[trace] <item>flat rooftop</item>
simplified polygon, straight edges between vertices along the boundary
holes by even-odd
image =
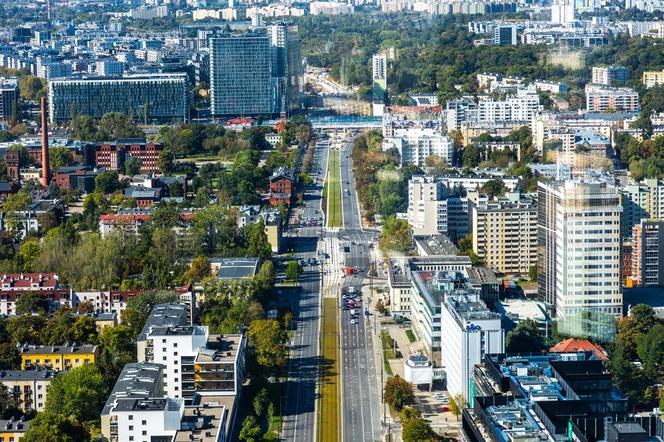
[[[437,235],[420,235],[414,236],[414,240],[418,248],[427,256],[456,256],[458,253],[458,249],[446,235],[441,234]]]
[[[229,334],[225,335],[210,335],[205,348],[197,353],[196,362],[234,362],[238,356],[238,352],[243,340],[243,335],[239,334]]]
[[[260,258],[214,258],[210,260],[212,268],[215,270],[219,279],[245,279],[252,278],[258,273]]]
[[[201,442],[216,442],[220,432],[228,433],[231,417],[233,416],[236,399],[236,396],[201,396],[200,400],[197,404],[185,407],[184,413],[181,422],[181,428],[176,434],[173,440],[175,442],[189,442],[193,440]]]
[[[167,303],[165,304],[159,304],[155,306],[148,317],[142,330],[138,338],[139,341],[147,339],[148,331],[152,328],[162,326],[183,326],[188,324],[189,320],[186,304],[176,303]]]
[[[146,399],[132,398],[123,398],[117,400],[114,408],[113,409],[114,412],[122,412],[141,411],[145,412],[150,411],[158,411],[165,410],[174,411],[179,410],[183,403],[181,398],[179,400],[168,398],[150,398]]]
[[[164,366],[160,364],[148,363],[131,363],[125,365],[102,411],[101,415],[107,415],[113,407],[114,402],[118,399],[129,398],[139,398],[144,399],[161,396],[162,375]]]

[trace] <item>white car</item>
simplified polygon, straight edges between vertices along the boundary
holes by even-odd
[[[356,319],[352,319],[351,322],[351,324],[357,324],[358,321]]]

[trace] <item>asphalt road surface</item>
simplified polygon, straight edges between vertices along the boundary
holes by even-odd
[[[371,334],[374,330],[368,326],[364,311],[366,307],[372,311],[365,296],[359,309],[358,322],[352,325],[350,311],[341,309],[340,316],[342,380],[342,401],[341,410],[343,422],[343,441],[375,441],[382,440],[381,419],[381,400],[372,340]],[[349,138],[342,148],[340,160],[344,227],[339,233],[339,238],[342,244],[350,248],[350,252],[344,254],[345,266],[360,268],[360,274],[348,276],[344,279],[343,287],[353,286],[358,292],[369,268],[370,255],[368,245],[374,234],[362,232],[359,209],[352,167],[352,139]]]
[[[300,280],[301,290],[297,291],[291,301],[296,327],[294,335],[291,340],[291,352],[288,370],[288,379],[282,433],[282,440],[293,441],[311,442],[315,440],[315,415],[316,388],[320,358],[319,343],[320,310],[321,300],[320,288],[321,276],[320,265],[313,266],[305,265]],[[316,179],[317,183],[306,188],[304,208],[295,214],[301,219],[323,217],[320,208],[321,192],[327,164],[327,145],[319,143],[316,147],[311,177]],[[289,228],[286,248],[295,250],[294,259],[322,258],[317,254],[322,227],[312,226],[293,229]]]

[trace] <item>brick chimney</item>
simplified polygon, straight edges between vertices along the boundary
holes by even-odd
[[[41,101],[41,111],[42,133],[42,177],[41,182],[44,187],[48,188],[50,181],[49,150],[48,131],[48,125],[47,118],[48,118],[46,106],[46,98],[42,96]]]

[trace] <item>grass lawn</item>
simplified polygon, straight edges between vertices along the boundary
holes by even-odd
[[[322,442],[338,442],[340,438],[340,431],[339,398],[340,394],[339,381],[338,342],[338,312],[336,300],[332,298],[324,298],[323,303],[323,317],[321,342],[322,350],[320,393],[318,412],[317,441]]]
[[[341,192],[340,165],[339,150],[329,150],[328,171],[326,185],[328,205],[327,222],[327,227],[341,227],[342,223]]]
[[[389,359],[396,359],[397,357],[394,351],[392,338],[387,330],[381,330],[381,338],[383,354],[383,360],[384,368],[386,373],[389,377],[393,376],[393,372],[389,363]]]
[[[411,343],[416,341],[416,338],[412,330],[411,329],[407,329],[405,332],[407,337]]]

